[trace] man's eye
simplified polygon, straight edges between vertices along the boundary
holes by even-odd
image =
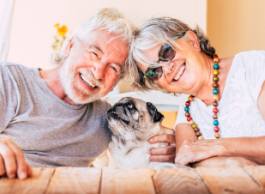
[[[98,58],[98,57],[97,53],[93,52],[90,52],[91,56],[93,60],[97,60]]]
[[[117,69],[115,67],[111,67],[113,70],[117,72]]]
[[[109,73],[116,75],[120,73],[120,69],[115,66],[110,65],[109,67],[108,65],[108,69]]]

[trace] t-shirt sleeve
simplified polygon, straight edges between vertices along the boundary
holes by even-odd
[[[245,67],[246,77],[247,83],[250,90],[252,96],[255,101],[256,102],[257,102],[263,83],[265,80],[265,51],[249,51],[251,52],[247,52],[246,55],[243,55],[243,63]]]
[[[182,105],[180,105],[179,108],[176,121],[175,124],[175,128],[178,124],[183,123],[188,123],[188,122],[185,115],[184,106]]]
[[[8,68],[4,65],[1,65],[0,63],[0,133],[4,131],[14,116],[15,116],[18,102],[17,97],[17,91],[13,81],[12,80],[10,76],[10,72],[8,72]]]

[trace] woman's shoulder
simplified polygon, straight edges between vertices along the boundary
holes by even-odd
[[[246,78],[248,82],[254,79],[254,80],[263,76],[265,72],[265,51],[261,50],[255,50],[251,51],[247,51],[236,54],[233,60],[232,64],[232,68],[230,69],[231,73],[229,74],[240,74]]]
[[[236,57],[234,62],[236,63],[235,66],[234,72],[243,72],[237,74],[242,74],[240,78],[245,79],[250,92],[251,92],[252,96],[254,99],[256,101],[261,89],[261,87],[265,79],[264,74],[265,76],[265,51],[261,50],[256,50],[252,51],[249,51],[240,53],[235,56]]]
[[[246,61],[246,62],[257,61],[261,60],[261,63],[265,58],[265,50],[253,50],[251,51],[247,51],[241,52],[237,54],[236,55],[235,57],[240,60],[240,59]]]

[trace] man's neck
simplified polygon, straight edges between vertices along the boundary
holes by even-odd
[[[40,76],[46,83],[53,93],[57,96],[62,100],[67,103],[72,105],[76,105],[66,94],[61,82],[59,73],[62,66],[63,65],[59,65],[59,66],[52,69],[46,70],[39,70]]]

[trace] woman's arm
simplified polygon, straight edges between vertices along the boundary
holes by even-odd
[[[175,129],[176,146],[176,154],[177,154],[180,148],[185,141],[196,141],[197,139],[196,135],[193,129],[190,125],[190,124],[185,123],[181,123],[177,125]]]
[[[242,168],[246,166],[257,166],[257,164],[251,161],[241,157],[214,157],[198,162],[196,162],[190,165],[195,168],[200,167],[238,167]]]
[[[254,165],[256,163],[261,164],[265,164],[265,150],[263,149],[265,145],[265,137],[245,138],[228,138],[224,139],[208,140],[198,141],[193,129],[189,124],[184,123],[176,126],[175,132],[176,142],[176,156],[175,162],[178,164],[185,165],[192,164],[193,167],[206,166],[236,166],[235,164],[241,165],[248,164]],[[247,159],[245,159],[235,157],[243,157]]]
[[[258,107],[264,120],[265,120],[265,82],[263,82],[262,88],[257,101]]]
[[[212,140],[202,140],[200,141],[188,140],[183,143],[177,154],[175,161],[178,164],[185,165],[196,162],[204,160],[215,156],[238,157],[243,157],[256,163],[261,165],[265,163],[265,136],[260,137],[242,138],[227,138]]]
[[[190,137],[183,135],[179,138],[176,134],[177,148],[178,152],[175,161],[178,164],[187,165],[187,164],[205,160],[205,159],[210,158],[215,156],[238,157],[243,157],[256,163],[261,165],[265,164],[265,136],[259,137],[251,137],[229,138],[224,138],[213,140],[209,140],[197,141]],[[262,116],[265,121],[265,81],[262,86],[261,91],[258,98],[257,103]],[[177,126],[176,131],[178,127],[179,134],[186,133],[191,135],[192,128],[187,124],[182,124]]]

